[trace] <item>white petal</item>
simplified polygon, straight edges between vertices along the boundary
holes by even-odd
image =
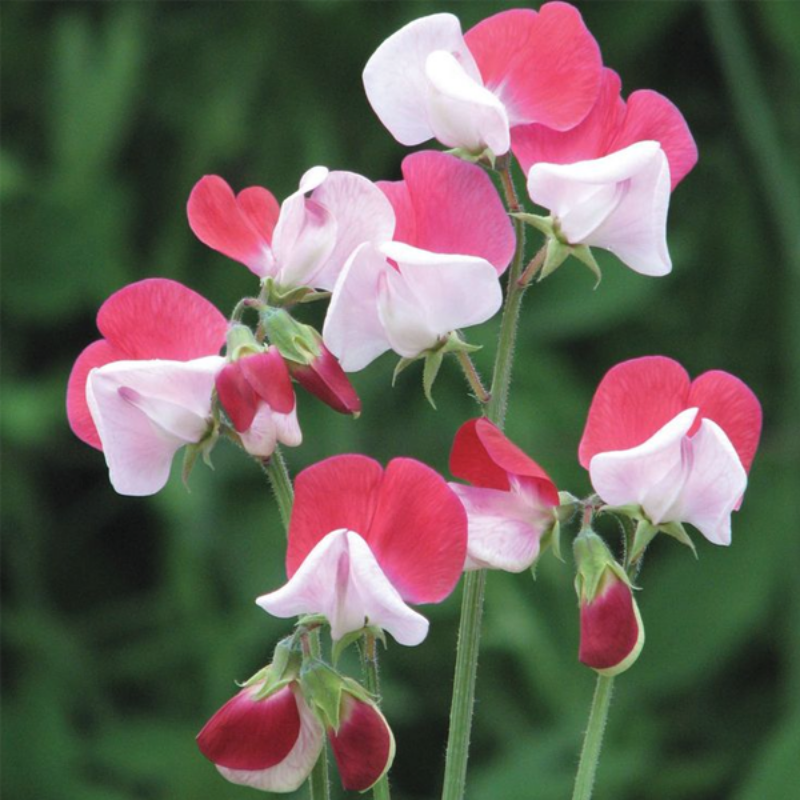
[[[160,490],[168,480],[172,458],[181,446],[199,441],[208,429],[215,376],[224,365],[224,359],[217,355],[185,362],[161,360],[113,362],[90,372],[87,382],[87,402],[102,443],[112,485],[119,494],[139,496],[152,494]]]
[[[277,434],[277,438],[280,443],[290,447],[299,446],[302,442],[302,432],[299,425],[297,417],[297,405],[287,414],[272,413],[273,420],[275,424]]]
[[[339,360],[343,370],[349,372],[362,369],[391,347],[378,313],[378,289],[381,277],[390,267],[381,253],[366,242],[356,250],[345,265],[335,284],[323,328],[323,338],[326,346]]]
[[[510,131],[507,113],[501,101],[478,81],[470,77],[461,64],[450,52],[436,51],[429,55],[426,61],[426,72],[430,85],[427,103],[428,119],[437,139],[448,147],[460,147],[472,152],[481,152],[488,146],[497,156],[508,152],[510,145]]]
[[[324,732],[321,724],[314,713],[298,693],[296,695],[301,725],[297,740],[292,749],[283,760],[274,766],[263,770],[236,770],[217,766],[218,771],[228,780],[233,783],[271,792],[289,792],[298,789],[308,777],[319,757],[324,743]]]
[[[400,644],[415,645],[424,640],[428,629],[428,620],[407,606],[382,570],[364,539],[357,533],[341,529],[327,534],[311,551],[296,572],[284,587],[258,598],[256,602],[269,613],[282,618],[318,613],[323,614],[330,622],[332,638],[337,641],[346,634],[360,629],[367,624],[379,626],[389,632]]]
[[[464,41],[459,20],[454,15],[442,13],[420,18],[408,24],[384,41],[370,58],[364,70],[363,80],[368,100],[383,124],[402,145],[416,145],[436,135],[429,121],[427,104],[431,88],[425,69],[428,56],[435,51],[446,51],[456,57],[470,78],[480,82],[480,73]]]

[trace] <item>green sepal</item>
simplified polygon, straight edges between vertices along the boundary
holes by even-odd
[[[326,727],[332,728],[334,732],[338,732],[340,723],[341,703],[341,697],[345,684],[346,679],[330,666],[317,659],[306,661],[300,673],[299,680],[302,694],[312,708]]]
[[[444,353],[441,349],[429,351],[425,354],[423,373],[423,389],[426,398],[434,409],[437,408],[432,396],[432,389],[444,358]]]
[[[553,237],[548,240],[545,260],[536,280],[540,282],[558,269],[571,254],[573,248],[569,245],[561,241],[557,238]]]
[[[558,519],[561,523],[568,523],[575,515],[581,504],[578,498],[566,491],[562,491],[558,493],[559,499],[559,505],[554,509]]]
[[[586,527],[582,529],[573,542],[573,549],[577,570],[575,585],[576,592],[580,601],[590,603],[595,599],[601,587],[607,571],[611,571],[626,585],[631,586],[631,582],[625,571],[613,556],[604,540],[590,528]]]
[[[546,217],[524,212],[513,212],[509,215],[537,229],[550,239],[556,238],[554,217],[550,216]]]
[[[267,679],[272,667],[272,664],[263,667],[244,682],[237,682],[237,685],[241,688],[246,688],[262,682]]]
[[[659,528],[651,523],[646,519],[640,518],[637,523],[628,557],[629,562],[633,564],[642,556],[647,547],[657,534],[659,532]]]
[[[350,677],[344,676],[343,679],[343,690],[354,697],[358,700],[375,705],[376,699],[366,688]]]
[[[257,354],[263,352],[264,348],[256,339],[252,331],[248,326],[241,324],[233,324],[229,329],[226,336],[226,359],[230,362],[236,361],[245,356]]]
[[[262,688],[255,693],[252,698],[255,701],[264,700],[289,685],[295,682],[296,678],[294,677],[287,677],[280,680],[267,680]]]
[[[295,678],[302,664],[302,648],[298,641],[297,635],[293,635],[282,640],[276,645],[273,655],[271,667],[276,679],[281,680],[288,676]]]
[[[308,365],[317,359],[321,354],[321,336],[313,327],[297,321],[283,308],[268,307],[261,310],[260,315],[260,321],[270,342],[277,347],[281,355],[286,359],[302,365]]]
[[[482,164],[494,169],[497,159],[493,151],[488,147],[478,153],[462,148],[454,148],[445,152],[470,163]]]
[[[690,548],[696,560],[698,556],[694,543],[685,529],[683,525],[679,522],[673,522],[659,525],[658,527],[660,531],[674,538],[682,544]]]
[[[392,378],[392,387],[394,388],[398,376],[407,368],[416,361],[419,359],[417,358],[408,358],[404,357],[400,359],[395,367]]]
[[[331,654],[333,665],[337,665],[342,654],[346,649],[360,640],[363,634],[363,629],[350,632],[346,634],[340,639],[334,642],[332,647]]]
[[[292,305],[298,303],[311,302],[314,300],[323,298],[316,296],[323,294],[329,297],[329,293],[320,293],[311,287],[293,287],[285,289],[276,284],[272,277],[268,277],[262,280],[262,289],[261,298],[268,306],[281,307]]]
[[[602,281],[602,274],[599,266],[590,248],[586,245],[578,245],[571,248],[571,254],[589,268],[591,272],[595,275],[596,281],[593,288],[596,289]]]
[[[296,628],[311,628],[329,624],[328,623],[328,619],[322,614],[308,614],[310,615],[305,615],[299,618],[296,624]]]
[[[191,473],[196,463],[198,456],[201,456],[203,461],[211,470],[215,469],[211,460],[211,453],[219,437],[219,428],[217,424],[214,425],[200,442],[190,444],[185,447],[181,473],[184,486],[189,491],[188,481]]]

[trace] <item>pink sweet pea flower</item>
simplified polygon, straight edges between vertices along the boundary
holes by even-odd
[[[539,12],[527,9],[514,9],[491,16],[463,35],[458,18],[444,12],[415,20],[388,38],[369,59],[362,77],[369,102],[384,125],[402,145],[416,145],[434,137],[447,146],[479,154],[487,148],[497,157],[509,151],[511,129],[516,125],[538,122],[558,130],[570,129],[585,117],[597,96],[601,67],[599,48],[574,7],[556,2],[543,5]]]
[[[273,453],[278,442],[292,447],[301,444],[302,436],[297,420],[295,397],[288,368],[277,348],[271,347],[264,352],[244,356],[225,365],[216,377],[216,388],[219,401],[239,434],[246,451],[257,457],[266,458]]]
[[[531,566],[539,555],[541,538],[555,524],[554,508],[559,505],[558,491],[544,470],[515,445],[489,420],[482,418],[468,421],[456,433],[450,458],[450,470],[456,476],[474,485],[449,484],[464,505],[468,519],[468,546],[465,566],[466,570],[488,568],[519,572]]]
[[[534,202],[550,210],[556,222],[558,234],[567,244],[596,246],[613,252],[630,268],[643,274],[657,276],[666,274],[672,269],[666,242],[666,222],[670,193],[697,162],[697,149],[684,118],[676,107],[662,95],[648,90],[634,92],[626,103],[621,99],[621,80],[611,69],[604,69],[601,90],[596,103],[586,119],[570,131],[558,132],[539,124],[516,127],[512,135],[512,148],[528,180],[528,192]]]
[[[393,205],[392,228],[396,231],[394,242],[363,244],[351,256],[337,280],[323,330],[326,345],[340,361],[344,371],[358,371],[389,349],[411,359],[438,345],[454,330],[481,323],[495,314],[503,301],[498,277],[509,264],[515,245],[513,230],[494,187],[480,168],[446,154],[427,151],[409,155],[403,162],[404,181],[379,184]]]
[[[262,187],[250,187],[235,195],[228,184],[218,176],[205,176],[195,185],[188,200],[187,211],[190,226],[197,237],[208,246],[245,265],[260,278],[271,278],[283,291],[304,286],[331,290],[345,261],[355,247],[365,241],[378,241],[392,238],[393,227],[388,205],[382,193],[367,179],[350,172],[329,172],[325,167],[314,167],[302,176],[298,190],[279,206],[273,195]]]
[[[726,372],[710,370],[691,382],[685,370],[672,359],[655,355],[624,362],[611,369],[602,380],[593,399],[579,450],[580,463],[589,470],[593,486],[604,502],[613,506],[639,506],[653,525],[681,522],[692,523],[712,544],[730,544],[730,514],[739,507],[747,482],[747,475],[758,445],[762,415],[758,399],[744,383]]]
[[[148,495],[159,491],[167,482],[174,453],[184,445],[200,442],[208,433],[215,376],[225,364],[217,354],[225,341],[227,323],[223,315],[201,296],[177,282],[164,279],[147,279],[120,289],[101,306],[96,321],[103,338],[88,346],[78,357],[70,375],[67,393],[67,414],[72,431],[85,442],[104,452],[115,491],[128,495]]]
[[[441,602],[454,588],[462,570],[466,553],[467,525],[465,512],[456,496],[437,473],[415,460],[400,458],[392,460],[385,470],[374,460],[358,455],[335,456],[306,469],[297,476],[295,502],[290,523],[287,562],[288,583],[282,588],[258,598],[257,603],[269,613],[284,618],[305,614],[323,614],[330,623],[334,641],[367,625],[385,628],[400,644],[417,645],[426,637],[429,622],[406,604]]]

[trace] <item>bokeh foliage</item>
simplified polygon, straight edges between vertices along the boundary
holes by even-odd
[[[187,227],[183,205],[194,182],[205,173],[221,173],[237,188],[260,183],[285,198],[307,167],[320,163],[378,178],[397,178],[404,151],[380,126],[361,92],[360,69],[379,42],[411,18],[443,9],[459,13],[465,28],[505,6],[498,3],[354,2],[5,2],[2,7],[2,66],[3,462],[3,796],[20,800],[200,800],[255,796],[225,783],[199,754],[192,739],[207,717],[263,662],[289,626],[254,607],[253,597],[282,583],[282,530],[261,471],[231,448],[217,448],[214,471],[196,469],[187,494],[176,474],[166,490],[150,500],[119,497],[110,489],[101,456],[72,437],[64,416],[64,386],[74,356],[96,336],[93,314],[106,296],[129,281],[159,275],[181,280],[226,310],[254,287],[250,273],[197,243]],[[699,543],[699,561],[672,541],[656,541],[640,579],[647,643],[636,667],[619,679],[599,775],[597,798],[789,799],[800,785],[800,551],[794,503],[800,483],[800,180],[800,8],[787,2],[578,2],[627,93],[646,86],[665,93],[684,111],[700,147],[701,163],[674,195],[669,230],[675,272],[662,280],[643,278],[602,257],[606,280],[594,293],[590,275],[571,264],[527,294],[523,315],[507,431],[566,488],[581,494],[590,488],[575,453],[593,387],[618,360],[655,352],[677,357],[694,375],[713,367],[740,375],[762,399],[767,426],[730,550]],[[594,678],[576,664],[577,620],[571,565],[547,557],[535,583],[527,576],[490,575],[469,794],[478,800],[568,798]],[[306,444],[286,454],[292,471],[337,452],[359,451],[382,459],[411,454],[443,471],[456,426],[475,412],[453,364],[435,387],[438,413],[425,404],[414,368],[390,386],[393,358],[386,356],[354,379],[366,409],[358,422],[339,417],[304,395],[298,400]],[[433,633],[418,649],[391,645],[383,660],[385,710],[398,738],[393,778],[395,800],[436,797],[441,779],[459,596],[428,610]],[[473,335],[487,347],[476,357],[485,373],[491,364],[496,323]]]

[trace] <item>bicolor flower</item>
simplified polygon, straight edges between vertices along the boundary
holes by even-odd
[[[352,254],[336,282],[323,330],[324,341],[346,371],[358,371],[389,349],[408,359],[441,345],[453,330],[481,323],[495,314],[503,302],[498,276],[507,268],[514,251],[514,233],[495,188],[480,168],[446,154],[429,151],[409,155],[403,162],[404,181],[379,184],[394,208],[387,223],[395,230],[395,242],[364,243]]]
[[[520,572],[531,566],[539,554],[542,537],[552,530],[557,521],[553,510],[559,505],[558,491],[544,470],[515,445],[489,420],[483,418],[467,421],[456,433],[450,457],[450,470],[455,476],[470,482],[472,486],[453,483],[448,484],[464,505],[468,520],[468,545],[465,570],[489,568]]]
[[[284,587],[258,598],[257,603],[269,613],[284,618],[308,614],[322,614],[328,619],[334,641],[370,625],[387,630],[400,644],[417,645],[426,637],[429,622],[407,604],[439,602],[449,595],[459,579],[466,553],[467,529],[466,513],[458,499],[438,474],[416,460],[400,458],[391,461],[385,470],[375,460],[359,455],[335,456],[306,469],[297,476],[286,563],[289,580]]]
[[[584,529],[574,541],[574,552],[578,570],[575,583],[580,609],[580,633],[579,660],[602,675],[614,676],[626,670],[638,659],[644,644],[644,627],[630,582],[622,567],[616,562],[601,538],[589,529]]]
[[[579,449],[580,463],[589,470],[594,489],[609,506],[636,506],[653,526],[684,522],[692,524],[712,543],[724,545],[731,543],[730,516],[739,507],[760,436],[762,414],[758,399],[742,381],[723,371],[709,371],[692,381],[676,361],[659,355],[626,361],[612,368],[602,380],[594,396]]]
[[[228,184],[218,176],[205,176],[193,187],[187,206],[189,224],[196,236],[206,245],[243,264],[262,279],[271,279],[282,292],[302,287],[331,290],[349,254],[362,242],[390,240],[393,232],[388,204],[382,193],[367,179],[351,172],[331,172],[320,166],[308,170],[301,179],[299,189],[280,205],[267,188],[250,187],[235,195]]]
[[[697,162],[697,149],[687,125],[679,110],[661,94],[647,90],[634,92],[626,102],[621,99],[621,80],[611,69],[604,69],[601,90],[594,108],[579,125],[566,132],[557,132],[539,123],[515,128],[512,137],[513,150],[525,174],[530,198],[551,212],[556,236],[569,246],[596,246],[611,251],[630,268],[645,275],[660,276],[672,270],[666,242],[666,221],[671,192]]]
[[[509,151],[511,129],[517,125],[537,122],[562,131],[582,121],[597,97],[601,67],[600,50],[574,7],[557,2],[544,4],[538,13],[529,9],[515,9],[495,14],[463,34],[458,18],[445,12],[421,18],[406,25],[382,43],[366,64],[363,79],[368,100],[385,127],[403,145],[416,145],[435,137],[446,146],[478,154],[488,149],[497,157]]]
[[[218,354],[225,341],[227,320],[211,303],[181,284],[167,279],[149,279],[125,287],[107,299],[98,312],[97,325],[104,338],[88,346],[78,357],[70,375],[67,393],[67,411],[71,429],[80,439],[104,452],[114,490],[124,495],[150,495],[160,490],[168,479],[173,456],[183,445],[200,443],[209,432],[214,381],[225,362]]]

